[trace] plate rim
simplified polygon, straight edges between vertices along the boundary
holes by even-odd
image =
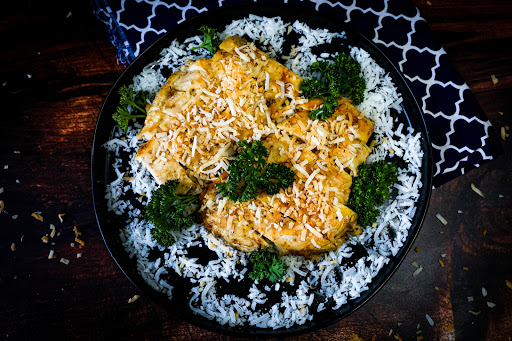
[[[171,302],[176,302],[174,292],[172,299],[150,287],[137,272],[133,274],[125,266],[128,254],[125,250],[119,255],[115,250],[115,241],[111,241],[102,226],[109,225],[109,219],[105,222],[101,208],[100,203],[104,198],[106,181],[98,183],[97,175],[102,173],[106,170],[96,161],[97,155],[107,154],[98,140],[100,130],[104,121],[111,121],[111,128],[115,126],[107,110],[112,98],[118,97],[117,91],[121,85],[126,84],[126,79],[130,80],[149,63],[138,65],[149,56],[152,61],[158,58],[159,52],[174,40],[180,38],[178,32],[187,26],[198,26],[197,22],[204,22],[205,18],[228,14],[232,16],[234,11],[247,10],[246,16],[257,10],[279,11],[272,16],[284,16],[280,11],[296,12],[312,9],[296,4],[266,3],[259,4],[249,3],[233,5],[220,7],[203,12],[176,25],[165,34],[160,37],[138,56],[130,64],[115,81],[105,99],[99,112],[95,127],[91,151],[91,176],[93,205],[97,224],[104,242],[111,256],[121,271],[140,292],[150,297],[152,301],[174,317],[204,329],[232,336],[284,337],[294,336],[321,329],[331,325],[350,315],[364,305],[379,292],[394,274],[406,257],[418,235],[424,221],[430,200],[432,189],[433,167],[431,143],[423,113],[403,74],[373,42],[349,24],[338,20],[334,17],[315,11],[313,16],[326,18],[329,25],[334,24],[351,36],[355,35],[378,53],[379,59],[378,64],[389,73],[397,87],[402,87],[406,89],[406,94],[400,91],[403,99],[408,101],[410,106],[420,114],[416,118],[421,126],[423,158],[422,167],[422,186],[426,191],[422,202],[417,202],[417,210],[421,212],[413,218],[416,222],[414,229],[396,255],[392,265],[386,264],[374,278],[383,277],[372,287],[361,293],[360,297],[348,301],[346,305],[355,305],[328,321],[315,321],[312,325],[308,323],[301,325],[294,324],[291,328],[264,329],[246,325],[233,327],[222,325],[213,320],[208,320],[201,316],[193,314],[187,306],[186,312],[177,310]],[[408,117],[410,111],[405,109],[402,102],[401,106]],[[371,58],[375,59],[375,55],[371,53]],[[309,25],[308,21],[300,20],[304,22]],[[185,299],[182,303],[189,302]]]

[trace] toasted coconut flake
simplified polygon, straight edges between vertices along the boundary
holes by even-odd
[[[493,74],[491,75],[491,79],[494,85],[496,85],[498,82],[499,81],[497,77]]]
[[[317,169],[313,171],[308,178],[305,183],[304,188],[307,189],[307,188],[316,175],[320,172],[320,169]]]
[[[501,127],[500,136],[501,134],[501,138],[504,142],[506,139],[506,131],[505,127]]]
[[[12,243],[11,246],[11,251],[15,251],[16,249],[15,243]]]
[[[48,243],[49,239],[48,236],[44,236],[42,237],[41,238],[42,242],[44,243]]]
[[[40,221],[43,222],[43,218],[41,214],[35,212],[31,214],[31,216]]]
[[[197,135],[194,135],[193,143],[192,147],[192,151],[191,156],[194,157],[195,155],[196,150],[197,146]]]
[[[472,182],[471,185],[471,189],[476,193],[482,197],[485,198],[485,197],[481,190],[476,187]]]
[[[509,280],[505,280],[505,283],[508,288],[512,289],[512,282]]]
[[[320,239],[324,238],[323,237],[322,234],[308,224],[306,224],[308,223],[304,224],[304,227],[308,229],[313,235]]]
[[[73,230],[75,233],[75,237],[79,237],[77,236],[81,235],[81,233],[78,229],[77,226],[74,226]]]
[[[63,213],[59,214],[58,213],[58,217],[61,223],[63,223],[64,219],[63,221],[63,217],[66,215]]]
[[[292,165],[301,173],[307,178],[309,177],[309,173],[307,173],[307,172],[304,168],[297,164]]]
[[[60,262],[66,265],[68,265],[70,261],[68,259],[62,258],[61,257]]]
[[[85,242],[82,240],[76,237],[75,238],[75,242],[76,242],[83,246],[85,245]]]
[[[3,200],[0,200],[0,213],[2,213],[4,209],[5,205]],[[2,189],[3,191],[3,188]]]
[[[444,262],[443,261],[439,259],[440,260],[438,260],[441,267],[444,267]]]
[[[136,301],[140,298],[140,295],[137,295],[137,294],[132,297],[133,298],[128,299],[128,303],[132,303]]]
[[[448,223],[446,219],[440,214],[436,214],[436,218],[444,225],[447,225]]]
[[[56,233],[56,229],[55,228],[51,230],[50,237],[53,238],[55,237]]]
[[[321,248],[314,239],[313,237],[311,240],[311,242],[314,246],[316,248],[321,249]]]

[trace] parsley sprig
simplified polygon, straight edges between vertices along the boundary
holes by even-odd
[[[145,217],[155,226],[151,230],[152,235],[161,246],[169,246],[174,244],[175,240],[171,231],[175,231],[190,227],[194,224],[195,218],[193,214],[192,206],[198,202],[199,195],[178,195],[175,190],[179,184],[178,181],[174,181],[170,180],[155,190],[145,209]]]
[[[383,160],[371,164],[363,163],[358,168],[358,175],[354,180],[351,190],[348,206],[354,210],[358,215],[358,221],[362,227],[370,226],[376,221],[379,214],[378,206],[381,206],[390,195],[389,187],[397,181],[397,175],[398,167],[393,163],[389,163]]]
[[[287,188],[294,182],[294,172],[284,165],[275,163],[267,164],[264,158],[268,157],[268,151],[263,145],[261,141],[254,141],[251,145],[246,141],[238,141],[238,146],[244,149],[237,155],[237,159],[231,163],[228,169],[229,174],[227,183],[221,184],[216,184],[216,188],[226,197],[233,201],[243,202],[255,198],[259,190],[265,190],[267,194],[272,195],[277,194],[281,188]]]
[[[146,117],[147,113],[145,108],[148,100],[151,100],[149,93],[145,91],[141,91],[135,94],[133,88],[128,87],[124,85],[120,87],[118,92],[120,96],[119,104],[115,112],[112,117],[125,133],[128,131],[128,127],[129,121],[133,119],[138,118]],[[129,108],[130,106],[135,113],[132,113]]]
[[[218,50],[220,44],[220,40],[215,31],[215,29],[205,25],[204,25],[199,28],[199,31],[203,32],[204,36],[203,37],[203,42],[204,43],[199,46],[191,48],[191,50],[202,48],[205,48],[213,54]]]
[[[275,253],[266,249],[259,248],[259,249],[251,253],[249,258],[253,265],[253,271],[248,274],[251,279],[260,281],[265,278],[269,279],[272,283],[282,279],[286,271],[287,267],[281,259],[279,259],[277,253]]]
[[[322,98],[324,102],[323,106],[316,110],[311,111],[310,115],[314,118],[324,120],[330,118],[338,105],[337,99],[343,97],[350,98],[356,105],[362,102],[366,85],[365,80],[360,75],[361,67],[359,63],[349,55],[345,54],[340,54],[335,57],[333,64],[326,61],[317,61],[311,65],[311,70],[320,72],[320,78],[304,79],[300,88],[305,98]]]

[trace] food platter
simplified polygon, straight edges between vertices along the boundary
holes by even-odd
[[[336,19],[326,17],[296,6],[284,5],[240,5],[213,10],[193,18],[179,25],[162,37],[136,59],[125,71],[114,85],[105,101],[98,118],[92,149],[92,176],[94,205],[98,223],[104,240],[112,256],[123,272],[141,291],[167,310],[182,319],[203,328],[219,332],[242,336],[246,335],[267,337],[288,336],[300,334],[327,326],[341,319],[354,311],[367,301],[385,284],[404,258],[411,246],[421,226],[430,198],[432,175],[432,165],[429,139],[421,111],[401,74],[373,43],[347,25],[339,23]],[[420,168],[421,178],[421,186],[411,219],[411,226],[403,244],[395,255],[389,257],[389,261],[375,276],[366,290],[337,309],[333,313],[327,309],[314,314],[312,318],[300,324],[295,324],[287,328],[261,328],[251,325],[231,326],[219,323],[194,313],[189,304],[188,298],[190,288],[181,276],[172,276],[172,301],[166,295],[153,289],[142,277],[137,268],[137,263],[127,252],[119,233],[125,227],[124,219],[108,210],[105,195],[105,188],[117,177],[111,166],[114,159],[114,154],[102,146],[114,137],[115,123],[111,118],[119,101],[118,89],[122,86],[131,83],[134,76],[139,74],[143,68],[158,59],[161,51],[169,46],[174,39],[184,40],[197,32],[200,26],[207,25],[220,30],[234,20],[248,17],[250,14],[268,17],[281,17],[284,22],[300,21],[314,28],[325,28],[332,32],[346,32],[346,46],[356,46],[367,52],[389,75],[402,97],[401,107],[402,111],[395,119],[406,127],[410,127],[421,136],[420,142],[423,155]],[[208,262],[208,257],[200,250],[194,255],[200,260]],[[339,45],[332,45],[333,53],[340,49]],[[223,285],[233,287],[237,285],[227,283]]]

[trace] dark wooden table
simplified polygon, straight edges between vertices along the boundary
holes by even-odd
[[[125,277],[109,255],[98,230],[92,206],[90,172],[90,152],[95,122],[104,98],[123,68],[116,63],[114,47],[108,42],[106,29],[91,13],[87,2],[64,1],[40,2],[25,0],[3,7],[0,16],[1,53],[0,58],[0,186],[5,207],[0,219],[0,339],[106,339],[115,340],[138,339],[231,339],[225,336],[206,331],[172,317],[144,295],[135,303],[126,302],[139,292]],[[414,245],[418,252],[412,251],[385,287],[368,303],[349,317],[329,327],[297,338],[302,340],[323,339],[350,339],[354,333],[366,340],[396,339],[415,340],[419,334],[430,340],[506,340],[512,338],[512,288],[507,287],[506,280],[512,281],[512,147],[510,137],[503,143],[506,154],[434,190],[425,223]],[[512,125],[512,58],[509,51],[512,44],[512,6],[509,0],[478,1],[474,0],[416,0],[416,4],[457,69],[470,86],[498,133],[501,126]],[[75,237],[73,226],[78,226],[86,245],[71,247]],[[40,238],[50,232],[50,223],[56,227],[57,235],[46,244]],[[414,278],[412,261],[422,266],[424,270]],[[485,198],[478,196],[469,186],[473,183],[484,192]],[[446,227],[435,218],[438,212],[448,220]],[[58,258],[50,260],[47,255],[52,248]],[[42,223],[30,215],[41,211]],[[495,86],[491,80],[492,73],[500,80]],[[426,314],[432,317],[434,325],[427,323]],[[69,264],[58,262],[61,257],[69,260]],[[57,216],[65,213],[62,223]]]

